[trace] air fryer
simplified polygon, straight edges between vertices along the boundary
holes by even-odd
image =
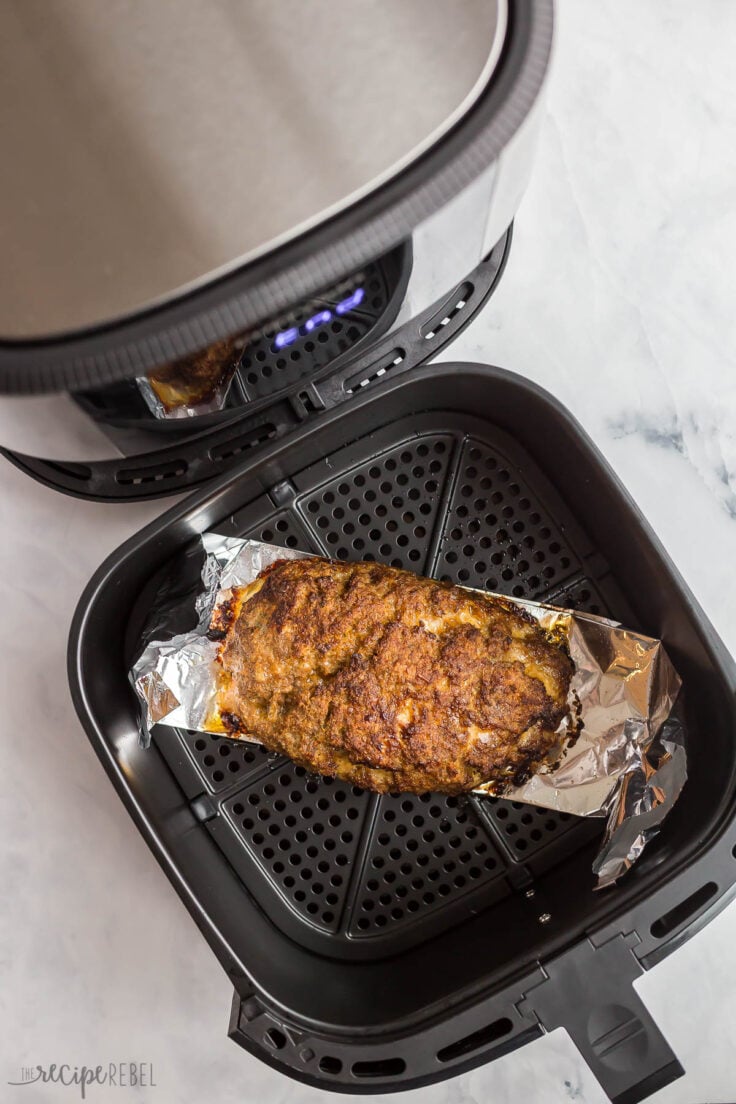
[[[0,446],[28,475],[64,492],[108,501],[196,490],[107,559],[81,598],[70,636],[69,679],[80,719],[120,798],[234,984],[230,1037],[278,1071],[329,1092],[391,1092],[445,1079],[563,1025],[615,1104],[634,1104],[683,1072],[632,983],[732,898],[736,882],[734,665],[660,545],[580,427],[552,397],[501,368],[430,361],[484,304],[504,270],[514,218],[530,168],[552,35],[552,0],[468,0],[456,5],[368,0],[358,6],[323,0],[108,3],[103,21],[93,0],[51,9],[41,0],[21,0],[0,10],[0,59],[16,108],[3,122],[0,212],[6,279],[0,292]],[[154,731],[152,748],[139,747],[135,703],[127,676],[151,599],[170,562],[208,528],[345,559],[369,557],[459,583],[607,614],[662,640],[681,676],[691,775],[663,830],[617,887],[597,893],[591,871],[602,825],[492,799],[370,794],[306,772],[256,747],[176,729]]]
[[[512,221],[529,173],[551,40],[551,0],[476,0],[457,6],[375,0],[356,9],[333,1],[277,4],[225,0],[182,8],[171,0],[142,9],[114,0],[102,21],[93,0],[52,12],[38,0],[5,7],[0,15],[0,60],[15,106],[0,125],[5,168],[0,185],[0,216],[7,278],[0,294],[0,444],[5,456],[32,476],[69,493],[110,500],[173,493],[216,475],[243,453],[321,409],[320,384],[350,364],[385,374],[387,354],[416,342],[409,359],[426,360],[478,311],[496,285],[506,259]],[[281,398],[282,417],[259,416]]]

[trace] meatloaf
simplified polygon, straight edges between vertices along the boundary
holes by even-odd
[[[248,736],[310,770],[380,792],[459,793],[489,780],[503,786],[530,776],[558,744],[557,728],[566,714],[572,664],[566,652],[514,603],[375,563],[348,563],[308,558],[276,562],[247,587],[235,589],[214,615],[210,633],[220,641],[217,706],[223,730],[232,737]]]

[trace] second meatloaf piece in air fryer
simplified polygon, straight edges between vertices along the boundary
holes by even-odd
[[[508,601],[479,595],[376,563],[338,563],[312,558],[277,562],[249,586],[235,591],[227,609],[215,617],[214,629],[224,633],[218,706],[225,729],[232,736],[247,735],[310,770],[381,792],[461,792],[491,780],[506,784],[532,773],[556,744],[555,730],[566,713],[572,662],[562,649],[549,641],[539,626]]]

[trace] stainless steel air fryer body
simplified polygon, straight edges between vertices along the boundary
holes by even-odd
[[[101,19],[95,0],[66,0],[50,8],[40,0],[12,0],[0,11],[0,70],[5,91],[0,123],[4,170],[0,178],[0,447],[53,461],[100,461],[120,453],[144,457],[220,423],[227,424],[311,371],[351,358],[440,302],[486,258],[508,229],[528,179],[552,34],[552,0],[469,0],[461,5],[427,5],[421,0],[367,0],[357,8],[331,0],[209,0],[180,6],[169,0],[143,6],[112,0]],[[242,360],[226,398],[171,420],[144,401],[147,375],[235,335]]]

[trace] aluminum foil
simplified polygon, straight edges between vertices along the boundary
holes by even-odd
[[[252,336],[250,332],[245,332],[236,338],[216,343],[198,354],[187,356],[179,361],[162,366],[149,376],[136,377],[136,384],[147,406],[157,420],[176,420],[190,418],[218,412],[223,409],[233,380],[240,364],[243,349]],[[215,365],[209,365],[210,375],[198,379],[196,361],[210,354],[217,358]],[[172,401],[167,403],[160,392],[162,388],[165,395],[167,385],[171,391]],[[181,395],[177,402],[173,399],[175,394]]]
[[[233,368],[229,378],[221,385],[213,389],[204,400],[194,403],[187,403],[183,402],[169,407],[163,403],[146,376],[136,377],[136,384],[149,410],[157,420],[178,420],[196,417],[221,411],[224,407],[230,385],[237,369],[237,363]]]
[[[687,777],[684,728],[672,711],[681,683],[660,641],[635,633],[606,618],[500,595],[516,604],[536,619],[548,634],[566,646],[575,667],[569,694],[569,714],[559,728],[559,744],[548,763],[523,784],[502,789],[494,782],[472,791],[581,816],[607,817],[604,841],[592,867],[600,888],[613,884],[637,860],[678,797]],[[276,560],[305,558],[309,553],[254,541],[206,533],[201,539],[202,570],[187,588],[167,580],[151,613],[142,652],[130,674],[142,706],[141,743],[149,744],[151,727],[156,724],[223,733],[215,711],[218,643],[207,638],[213,610],[228,598],[232,588],[247,585]],[[182,632],[173,631],[180,615],[188,622]]]

